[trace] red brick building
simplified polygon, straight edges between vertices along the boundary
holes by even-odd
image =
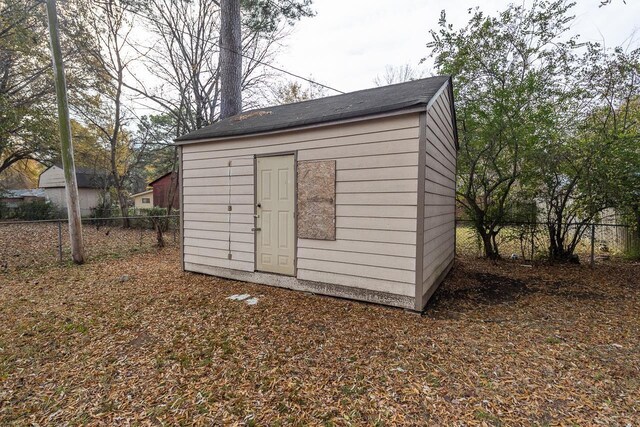
[[[170,172],[158,178],[150,183],[149,184],[153,189],[153,203],[154,207],[168,208],[171,204],[172,209],[179,209],[180,203],[178,172]]]

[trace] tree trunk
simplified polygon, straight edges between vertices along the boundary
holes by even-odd
[[[156,232],[156,243],[158,248],[162,248],[166,245],[165,244],[163,236],[163,221],[158,217],[154,217],[156,218],[153,218],[154,227]]]
[[[476,225],[476,228],[481,238],[483,244],[484,256],[489,259],[495,260],[500,258],[500,257],[495,239],[497,233],[493,232],[488,232],[483,227]]]
[[[118,200],[122,217],[122,224],[123,228],[130,228],[130,223],[128,215],[127,199],[121,186],[119,185],[115,188],[118,196]]]
[[[563,233],[562,224],[550,224],[548,229],[549,233],[549,260],[557,262],[566,262],[579,263],[579,258],[573,253],[573,249],[569,248]],[[579,233],[579,230],[575,231]]]
[[[56,0],[46,0],[50,38],[57,102],[61,147],[61,156],[65,179],[66,197],[71,248],[73,261],[77,264],[84,264],[84,255],[82,229],[81,216],[72,143],[64,69],[58,31]]]
[[[220,118],[223,119],[238,114],[242,111],[241,84],[242,75],[241,38],[241,17],[240,0],[221,0],[220,4],[221,12],[220,47],[220,63],[221,97]]]

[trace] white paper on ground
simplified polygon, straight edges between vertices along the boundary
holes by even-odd
[[[235,294],[228,297],[227,298],[227,299],[232,300],[236,300],[240,301],[245,300],[248,298],[250,298],[250,295],[248,294]]]

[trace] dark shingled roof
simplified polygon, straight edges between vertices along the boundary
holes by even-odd
[[[98,171],[93,169],[85,168],[76,168],[76,176],[78,188],[86,188],[101,189],[108,185],[110,185],[111,181],[110,175],[105,171]]]
[[[78,188],[102,189],[111,184],[112,180],[108,171],[103,170],[99,170],[92,168],[76,167],[76,179]],[[56,162],[54,166],[63,169],[62,164]],[[53,189],[57,187],[49,187]],[[45,171],[49,169],[48,167]]]
[[[303,126],[390,112],[427,105],[431,99],[450,78],[449,76],[439,76],[412,81],[300,102],[247,111],[235,116],[230,117],[175,139],[178,144],[205,139],[245,135],[293,128]]]

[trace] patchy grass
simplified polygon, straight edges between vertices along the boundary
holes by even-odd
[[[619,263],[598,265],[594,270],[579,266],[523,266],[518,263],[461,259],[422,317],[401,310],[180,272],[175,248],[158,253],[135,254],[126,259],[102,258],[83,266],[57,266],[48,270],[23,268],[0,276],[0,424],[205,425],[558,425],[636,425],[640,419],[640,278],[639,264]],[[255,307],[225,297],[243,292],[260,297]]]

